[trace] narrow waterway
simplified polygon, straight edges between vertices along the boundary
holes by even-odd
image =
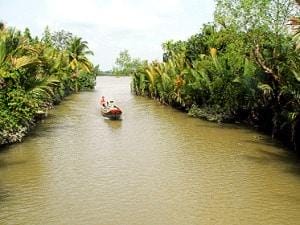
[[[0,151],[0,224],[9,225],[126,225],[161,225],[260,224],[300,224],[300,163],[294,156],[277,146],[266,137],[253,131],[234,125],[220,125],[189,117],[185,114],[146,98],[130,95],[129,78],[100,77],[97,81],[96,90],[73,95],[50,112],[49,117],[40,124],[36,128],[22,143],[6,147]],[[99,113],[98,100],[101,95],[113,98],[124,111],[123,121],[111,121],[103,118]]]

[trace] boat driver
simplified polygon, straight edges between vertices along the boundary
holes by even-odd
[[[105,103],[106,103],[105,98],[103,95],[100,100],[100,105],[104,107],[106,106]]]

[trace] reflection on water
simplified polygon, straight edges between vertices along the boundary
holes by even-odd
[[[122,124],[122,119],[117,120],[113,120],[106,118],[103,119],[105,123],[106,123],[108,128],[114,129],[118,129],[121,128]]]
[[[299,224],[300,218],[300,164],[293,154],[283,150],[268,138],[251,130],[234,125],[221,125],[191,118],[185,114],[146,98],[130,95],[129,78],[100,77],[95,92],[80,93],[69,97],[51,113],[49,117],[41,123],[23,143],[10,146],[0,152],[0,224],[62,224],[117,225],[122,224],[135,225],[144,225],[245,224]],[[98,101],[101,95],[114,100],[124,111],[123,120],[117,121],[107,120],[100,115]]]

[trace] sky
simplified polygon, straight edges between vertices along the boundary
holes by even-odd
[[[0,20],[8,26],[23,30],[27,27],[30,29],[32,36],[41,36],[47,24],[51,32],[58,31],[63,29],[83,38],[87,42],[90,49],[94,52],[94,56],[90,57],[91,61],[95,64],[99,64],[101,70],[110,70],[114,66],[115,60],[121,51],[127,49],[132,57],[150,60],[157,60],[161,61],[162,55],[162,51],[161,44],[168,40],[185,40],[192,35],[200,31],[202,24],[213,21],[214,0],[0,0]]]

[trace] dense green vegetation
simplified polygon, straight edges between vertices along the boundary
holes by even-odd
[[[169,41],[163,44],[164,55],[163,56],[164,62],[140,63],[133,72],[132,90],[135,94],[147,96],[157,99],[162,102],[179,108],[188,111],[191,115],[219,122],[231,122],[238,121],[245,122],[268,132],[275,138],[282,140],[290,147],[299,151],[300,145],[300,66],[299,32],[294,36],[289,30],[288,21],[292,18],[292,25],[299,24],[299,8],[293,0],[216,0],[215,19],[213,23],[203,25],[202,30],[185,41]]]
[[[115,66],[114,66],[112,71],[112,75],[119,76],[129,76],[129,75],[134,73],[136,69],[137,68],[144,62],[142,61],[138,58],[132,58],[130,55],[128,50],[123,50],[125,51],[121,51],[115,62]]]
[[[71,93],[86,89],[94,88],[95,82],[94,67],[86,56],[93,53],[89,50],[86,42],[68,32],[62,31],[51,33],[47,27],[41,40],[37,37],[32,39],[29,28],[22,32],[10,27],[6,28],[1,22],[0,27],[0,145],[20,141],[22,138],[41,116],[44,116],[49,108],[58,103],[67,95]]]

